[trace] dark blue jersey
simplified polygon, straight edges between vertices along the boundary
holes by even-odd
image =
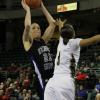
[[[33,64],[37,66],[36,71],[35,69],[36,73],[38,73],[37,70],[38,70],[41,75],[42,78],[45,79],[49,79],[51,76],[52,78],[54,66],[54,61],[53,63],[52,57],[50,51],[50,50],[46,44],[45,43],[43,39],[35,39],[34,38],[33,43],[29,51],[28,52],[29,56],[30,56],[33,63]]]

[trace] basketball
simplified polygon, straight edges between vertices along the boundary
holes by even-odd
[[[27,5],[31,8],[33,9],[38,8],[40,7],[41,1],[42,0],[25,0]]]

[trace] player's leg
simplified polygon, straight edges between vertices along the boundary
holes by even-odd
[[[52,90],[54,89],[46,88],[44,94],[44,100],[57,100],[56,97],[55,92]]]
[[[45,88],[44,95],[44,100],[57,100],[56,97],[54,87],[56,86],[52,83],[54,83],[53,80],[53,78],[51,78],[48,82]]]
[[[57,100],[75,100],[75,87],[73,79],[69,78],[69,79],[65,77],[64,78],[60,78],[60,80],[56,83],[56,87],[54,88],[55,92],[55,93]],[[58,80],[58,79],[57,78],[57,80]]]

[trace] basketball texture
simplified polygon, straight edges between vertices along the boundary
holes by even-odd
[[[41,3],[41,0],[25,0],[27,5],[31,8],[34,9],[39,8]]]

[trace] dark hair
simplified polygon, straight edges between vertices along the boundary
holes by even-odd
[[[70,39],[75,37],[75,32],[73,26],[69,24],[66,24],[61,28],[60,33],[62,38],[65,39]]]

